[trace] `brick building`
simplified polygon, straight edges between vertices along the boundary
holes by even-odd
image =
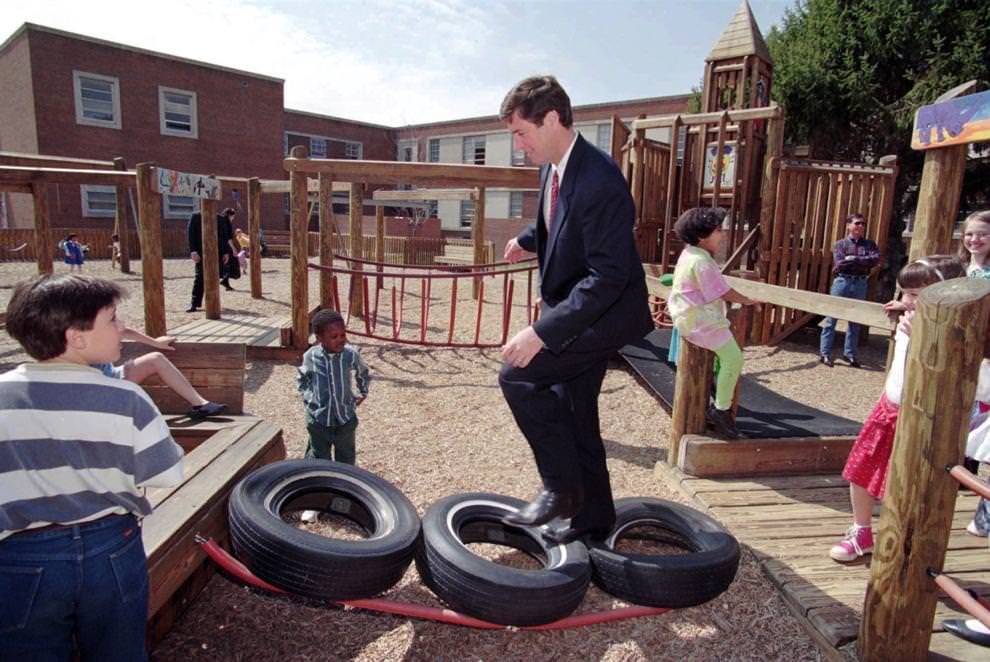
[[[495,115],[397,128],[284,108],[283,80],[26,23],[0,45],[0,150],[102,160],[124,157],[129,166],[148,161],[186,172],[269,179],[287,179],[280,161],[292,146],[304,144],[315,157],[509,165],[523,165],[521,154],[513,152],[509,134]],[[115,192],[112,187],[52,185],[49,203],[52,227],[103,227],[112,222]],[[690,94],[575,107],[575,127],[590,141],[606,148],[611,140],[611,119],[614,114],[627,121],[639,116],[685,112]],[[535,215],[535,194],[491,190],[486,200],[486,233],[498,246]],[[30,227],[33,222],[30,196],[0,192],[0,227]],[[468,234],[471,204],[442,201],[434,207],[444,234]],[[262,213],[264,228],[287,228],[287,203],[283,196],[264,196]],[[184,223],[198,201],[184,196],[164,196],[163,213],[166,225]],[[237,205],[231,198],[220,204]]]

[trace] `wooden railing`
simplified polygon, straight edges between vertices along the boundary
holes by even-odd
[[[109,259],[111,255],[111,237],[113,230],[109,228],[57,228],[50,231],[51,253],[56,261],[60,261],[63,255],[57,247],[58,242],[71,232],[78,234],[78,240],[89,248],[85,259]],[[37,261],[33,229],[0,229],[0,261]],[[189,253],[186,231],[184,227],[164,229],[162,235],[162,255],[167,258],[179,258],[188,257]],[[133,230],[129,233],[128,242],[131,258],[139,259],[141,255],[138,233]]]

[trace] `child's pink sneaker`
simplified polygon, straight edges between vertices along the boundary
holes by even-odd
[[[854,561],[863,556],[872,553],[873,545],[872,527],[861,527],[854,524],[847,532],[846,537],[831,549],[830,556],[833,560],[841,562],[849,562]]]

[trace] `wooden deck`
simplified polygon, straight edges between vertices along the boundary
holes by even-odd
[[[776,477],[714,480],[691,477],[664,463],[657,463],[657,474],[695,500],[699,508],[717,518],[756,555],[759,565],[830,659],[841,659],[840,648],[855,647],[870,568],[868,556],[866,562],[848,565],[833,562],[827,552],[841,538],[852,521],[848,485],[839,475]],[[964,530],[976,507],[977,497],[969,491],[959,493],[944,571],[964,587],[973,589],[985,598],[990,597],[990,552],[987,540],[968,535]],[[929,659],[964,660],[988,660],[987,651],[941,630],[943,618],[970,618],[963,612],[953,609],[954,605],[945,595],[940,598],[934,620]]]
[[[291,327],[291,319],[289,315],[273,317],[262,317],[241,314],[237,315],[225,315],[222,319],[212,320],[204,318],[169,330],[169,335],[175,336],[179,342],[216,343],[241,343],[246,345],[248,359],[294,359],[301,355],[302,350],[283,347],[281,340],[283,328]]]

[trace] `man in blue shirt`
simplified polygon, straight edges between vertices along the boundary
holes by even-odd
[[[876,243],[864,237],[866,226],[865,217],[859,213],[853,213],[846,220],[846,237],[836,242],[833,251],[833,273],[834,279],[830,291],[830,295],[862,300],[866,300],[868,280],[871,270],[880,262],[880,253]],[[830,367],[834,365],[831,357],[836,319],[827,316],[820,338],[820,362]],[[859,333],[859,325],[849,322],[845,337],[843,357],[851,367],[860,367],[856,355]]]

